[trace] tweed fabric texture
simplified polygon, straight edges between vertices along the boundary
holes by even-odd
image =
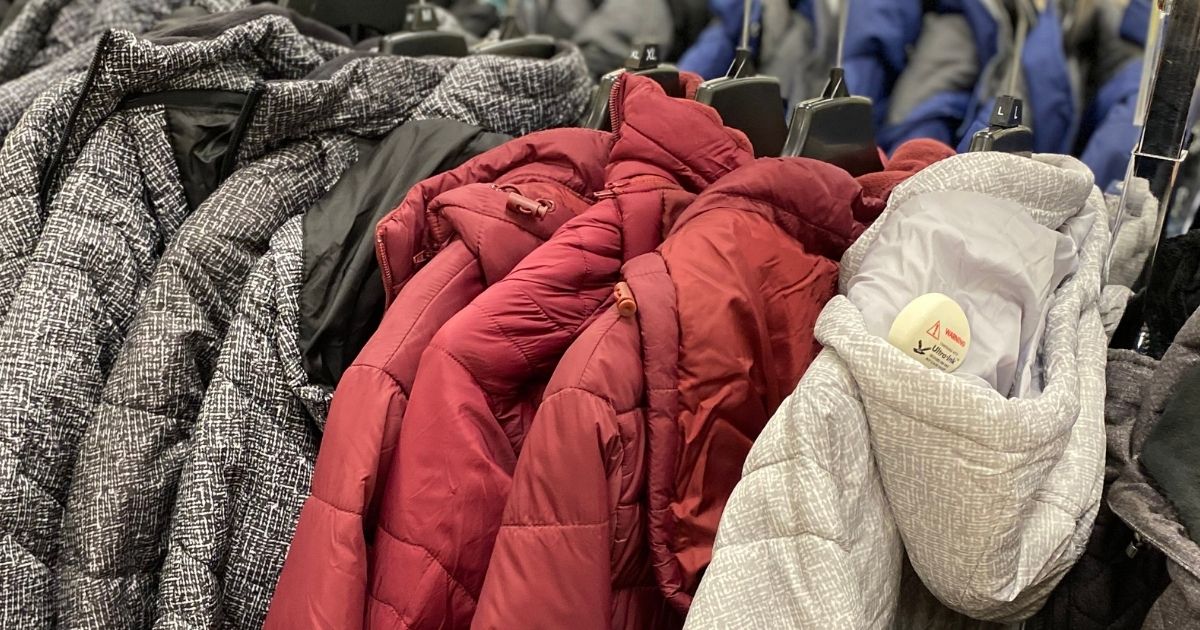
[[[115,32],[107,39],[97,63],[94,79],[86,95],[81,97],[84,77],[75,75],[56,84],[39,97],[0,149],[0,240],[0,322],[4,317],[45,224],[47,209],[42,202],[52,200],[57,184],[44,201],[38,191],[55,155],[61,156],[56,183],[72,170],[79,149],[93,130],[129,94],[175,89],[210,89],[249,90],[256,82],[266,78],[300,78],[325,61],[332,49],[302,37],[288,20],[271,16],[234,27],[212,40],[179,43],[168,47],[137,40],[131,33]],[[259,156],[270,142],[284,142],[289,136],[278,139],[258,137],[255,145],[244,142],[242,155]],[[68,130],[69,115],[82,97],[76,123]]]
[[[568,123],[577,116],[583,97],[573,91],[583,71],[580,56],[569,54],[548,62],[503,61],[480,64],[469,58],[450,69],[450,60],[423,62],[397,56],[353,60],[327,80],[270,83],[245,141],[251,145],[306,135],[310,129],[337,130],[342,134],[317,143],[305,140],[242,170],[206,202],[167,250],[155,274],[148,297],[110,375],[79,455],[64,532],[62,613],[101,627],[141,627],[140,619],[152,609],[155,586],[166,544],[161,535],[166,528],[180,471],[189,454],[192,429],[231,316],[230,310],[250,268],[252,252],[262,252],[270,235],[287,217],[307,209],[349,167],[352,136],[384,133],[407,119],[460,115],[511,133]],[[498,81],[509,82],[504,102],[470,102],[474,94]]]
[[[338,178],[353,158],[346,155],[353,136],[382,134],[409,118],[463,114],[482,124],[512,133],[570,123],[585,103],[589,86],[578,51],[568,50],[552,60],[465,60],[380,57],[354,60],[325,81],[270,81],[242,143],[241,163],[274,146],[323,131],[336,131],[339,135],[315,143],[307,139],[241,171],[205,204],[169,245],[153,278],[138,277],[138,283],[150,282],[146,295],[131,302],[145,304],[121,350],[94,416],[78,412],[76,430],[67,440],[71,454],[82,439],[70,496],[59,600],[63,625],[86,627],[138,627],[153,608],[157,569],[166,550],[163,535],[173,502],[179,471],[189,453],[189,436],[230,315],[229,307],[241,287],[255,251],[260,254],[273,227],[308,206]],[[83,407],[98,400],[100,384],[115,361],[104,353],[116,352],[134,311],[128,311],[101,350],[62,370],[83,380],[70,391]],[[464,96],[480,91],[509,96],[504,102],[472,102]],[[214,78],[198,71],[192,74],[210,82]],[[36,402],[38,392],[24,396]]]
[[[0,435],[4,447],[0,454],[4,538],[0,546],[1,587],[7,595],[0,604],[0,625],[7,627],[45,627],[53,625],[52,571],[57,549],[57,532],[71,466],[93,395],[102,383],[103,366],[110,364],[160,249],[183,220],[186,206],[168,141],[161,108],[115,113],[96,133],[48,214],[47,222],[0,333]]]
[[[39,97],[27,111],[22,122],[0,148],[0,185],[0,322],[2,322],[23,277],[29,255],[35,247],[45,221],[44,209],[39,197],[40,183],[61,138],[71,109],[80,92],[82,76],[59,83]]]
[[[61,54],[78,42],[83,35],[91,15],[95,0],[28,0],[12,23],[0,33],[0,80],[7,81],[23,74],[39,51],[45,49],[48,54]],[[68,5],[73,8],[64,10]]]
[[[196,421],[193,449],[180,484],[167,559],[163,570],[157,628],[257,628],[262,624],[302,506],[309,493],[318,440],[332,392],[307,383],[299,348],[298,290],[302,252],[283,231],[271,245],[276,285],[248,284],[242,295],[242,304],[274,304],[243,310],[235,319],[223,344],[216,371]],[[463,58],[414,111],[413,118],[456,117],[487,129],[517,135],[525,131],[568,124],[580,115],[591,89],[581,54],[570,48],[546,63],[487,56]],[[365,72],[362,79],[378,77],[380,64],[397,64],[395,56],[354,61],[345,72]],[[295,266],[294,278],[279,270]]]
[[[1099,306],[1100,272],[1109,242],[1105,205],[1085,166],[1072,158],[975,153],[956,156],[929,167],[896,189],[884,214],[843,257],[842,283],[854,274],[893,208],[917,196],[947,190],[973,191],[1020,203],[1040,224],[1069,233],[1080,243],[1078,271],[1055,292],[1042,345],[1045,389],[1036,398],[1012,399],[912,361],[884,340],[868,334],[862,315],[845,296],[834,297],[818,320],[816,334],[825,348],[754,445],[720,525],[713,559],[686,623],[689,629],[762,626],[891,628],[897,606],[904,552],[926,586],[944,605],[981,620],[1009,621],[1033,614],[1082,550],[1099,505],[1104,463],[1104,334]]]
[[[299,295],[303,263],[302,219],[298,217],[288,222],[271,240],[271,250],[259,261],[244,289],[195,428],[191,458],[184,467],[162,580],[156,628],[261,628],[312,475],[317,445],[333,392],[308,384],[299,353]]]
[[[144,32],[187,0],[72,0],[64,6],[62,0],[31,0],[11,27],[0,33],[0,79],[8,79],[0,83],[0,141],[16,125],[22,113],[38,95],[59,81],[86,70],[105,31],[115,29],[138,33]],[[205,6],[211,11],[231,11],[245,4],[244,0],[200,0],[196,6]]]
[[[1115,513],[1146,541],[1165,555],[1170,583],[1152,606],[1142,626],[1145,630],[1194,630],[1200,628],[1200,546],[1190,537],[1175,508],[1147,475],[1139,460],[1144,444],[1157,423],[1182,376],[1200,363],[1200,313],[1192,315],[1179,332],[1160,363],[1129,351],[1110,351],[1108,377],[1121,385],[1119,395],[1130,400],[1120,408],[1110,408],[1109,423],[1123,430],[1109,432],[1109,448],[1120,470],[1120,475],[1109,490],[1109,504]]]
[[[290,216],[314,203],[358,156],[355,142],[349,135],[328,133],[289,146],[241,169],[186,221],[157,265],[147,293],[113,367],[81,444],[63,523],[63,545],[57,570],[59,627],[144,628],[151,624],[159,569],[166,548],[163,536],[173,507],[174,491],[184,460],[195,415],[206,390],[237,297],[254,262],[265,251],[271,235]]]
[[[102,61],[113,63],[78,110],[77,121],[93,120],[87,143],[44,214],[18,202],[25,221],[11,241],[6,229],[7,273],[22,278],[0,329],[0,437],[0,502],[4,537],[0,544],[0,590],[8,595],[0,604],[0,627],[39,627],[53,624],[53,572],[57,554],[59,525],[77,448],[103,381],[128,328],[158,257],[189,212],[169,141],[164,111],[160,106],[111,111],[126,91],[187,86],[246,88],[268,71],[304,74],[322,60],[297,34],[290,22],[280,19],[272,23],[248,23],[240,31],[255,30],[257,39],[237,40],[234,28],[221,35],[227,45],[215,52],[213,42],[188,42],[160,50],[118,32]],[[196,61],[196,82],[188,83],[189,61]],[[73,129],[82,145],[84,133]]]

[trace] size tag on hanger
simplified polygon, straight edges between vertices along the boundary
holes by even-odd
[[[894,321],[888,335],[888,342],[926,366],[946,372],[952,372],[960,366],[970,347],[970,327],[965,313],[959,304],[950,297],[940,293],[929,293],[917,297],[902,309]]]

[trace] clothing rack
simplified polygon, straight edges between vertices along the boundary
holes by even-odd
[[[1171,199],[1179,169],[1187,155],[1185,144],[1188,140],[1190,107],[1200,73],[1200,0],[1158,0],[1158,9],[1164,14],[1160,47],[1148,47],[1147,55],[1157,55],[1157,60],[1150,65],[1151,73],[1140,140],[1133,151],[1114,228],[1114,239],[1126,215],[1133,180],[1142,178],[1148,182],[1150,194],[1158,200],[1157,229],[1158,236],[1147,257],[1146,286],[1153,275],[1172,272],[1156,265],[1157,248],[1166,235]],[[1144,324],[1130,344],[1119,344],[1144,351],[1147,340]]]

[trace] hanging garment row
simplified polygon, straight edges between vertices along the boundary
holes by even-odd
[[[1189,339],[1188,234],[1158,243],[1168,212],[1190,226],[1189,197],[1139,170],[1121,185],[1138,133],[1139,86],[1160,13],[1146,2],[826,2],[713,4],[713,24],[689,3],[558,5],[413,4],[399,15],[365,2],[274,4],[29,0],[12,5],[0,38],[0,471],[0,626],[40,628],[517,628],[964,627],[1017,623],[1073,629],[1085,618],[1136,628],[1195,616],[1193,547],[1163,520],[1194,523],[1185,442],[1188,377],[1168,350],[1162,379],[1151,379],[1152,358],[1106,347],[1117,327],[1140,330],[1152,356]],[[1160,423],[1165,381],[1186,383]],[[1132,544],[1145,551],[1111,558],[1094,551]],[[1109,576],[1109,591],[1087,582],[1091,571]]]

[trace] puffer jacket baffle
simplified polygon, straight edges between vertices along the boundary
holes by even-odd
[[[565,353],[554,373],[521,452],[473,627],[495,629],[518,627],[622,629],[678,627],[709,554],[720,512],[751,442],[819,350],[810,331],[822,305],[836,293],[837,261],[845,249],[882,210],[893,185],[952,151],[939,143],[919,142],[901,148],[885,172],[865,176],[857,182],[839,168],[807,159],[762,159],[739,168],[708,188],[691,205],[672,207],[664,219],[669,234],[659,251],[628,261],[621,270],[637,309],[635,317],[615,305],[602,312]]]
[[[548,378],[561,355],[608,298],[624,260],[653,249],[661,240],[663,211],[680,212],[701,190],[753,156],[744,134],[723,126],[715,111],[692,100],[669,98],[655,81],[627,74],[616,83],[612,113],[615,140],[598,203],[560,229],[554,237],[442,327],[422,354],[384,495],[372,558],[367,623],[373,628],[467,628],[471,623],[518,454]]]
[[[1042,343],[1045,384],[1040,395],[1008,399],[991,389],[921,365],[867,330],[863,314],[845,297],[834,297],[817,321],[816,338],[825,348],[755,443],[721,521],[712,562],[700,587],[686,627],[890,628],[897,619],[902,561],[905,550],[922,581],[943,604],[977,619],[1007,621],[1033,615],[1082,550],[1098,507],[1104,468],[1104,357],[1106,342],[1099,311],[1100,273],[1109,240],[1104,202],[1087,168],[1070,157],[971,153],[943,160],[896,189],[887,210],[954,191],[988,195],[993,201],[960,210],[985,213],[995,204],[1018,204],[1040,225],[1072,235],[1079,268],[1054,293]],[[842,284],[854,275],[889,215],[885,214],[843,257]]]
[[[311,496],[305,501],[266,621],[267,629],[321,628],[340,630],[362,627],[367,598],[368,555],[397,437],[422,352],[436,332],[455,314],[553,234],[554,230],[587,208],[590,195],[601,188],[611,145],[611,134],[581,129],[564,129],[538,133],[514,140],[413,188],[402,204],[379,224],[376,239],[388,307],[380,326],[340,380],[331,406],[313,476]],[[510,195],[553,203],[554,210],[540,217],[523,212]]]

